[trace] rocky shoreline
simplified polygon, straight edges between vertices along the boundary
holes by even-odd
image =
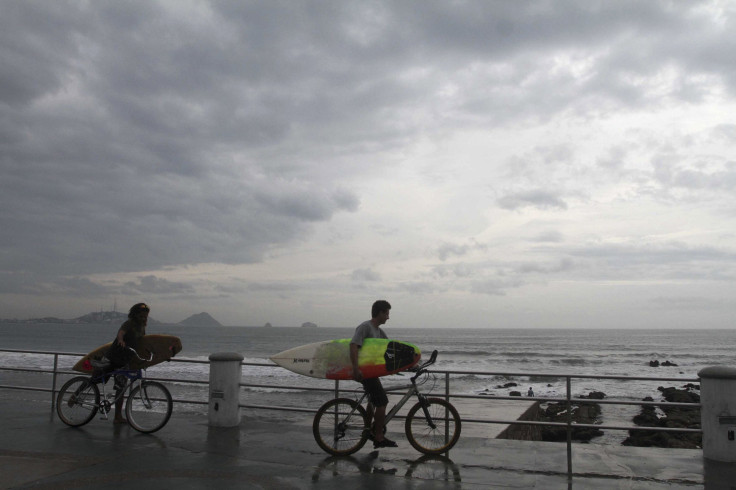
[[[635,426],[645,427],[701,429],[700,407],[685,407],[657,405],[652,397],[647,397],[642,400],[651,404],[641,406],[641,411],[631,420]],[[626,446],[695,449],[702,449],[702,435],[698,433],[666,432],[632,429],[625,440],[621,444]],[[601,405],[594,400],[604,400],[607,394],[597,391],[593,391],[586,395],[579,395],[575,399],[587,399],[591,402],[575,402],[571,404],[572,411],[571,416],[573,424],[584,425],[603,425]],[[674,387],[658,387],[662,402],[700,404],[699,385],[688,383],[680,388]],[[568,407],[566,401],[540,403],[537,417],[539,421],[568,424]],[[567,438],[567,427],[545,427],[534,433],[536,439],[552,442],[565,442]],[[588,443],[595,438],[605,435],[602,430],[594,427],[573,427],[571,437],[574,442]],[[668,361],[660,362],[656,360],[649,362],[649,367],[655,368],[664,367],[677,367],[675,363]],[[516,387],[517,383],[509,383],[495,388],[506,389]],[[510,391],[509,396],[522,396],[519,391]]]
[[[633,417],[633,424],[643,427],[680,428],[700,429],[700,407],[673,407],[661,405],[643,405],[639,414]],[[644,430],[629,430],[629,435],[621,444],[626,446],[695,449],[702,449],[702,436],[698,433],[663,432]],[[603,400],[607,396],[601,392],[594,391],[587,395],[580,395],[578,399],[590,399],[591,403],[583,402],[572,403],[572,424],[601,425],[601,406],[593,400]],[[688,384],[679,389],[675,387],[659,387],[664,402],[674,403],[700,403],[699,386]],[[567,403],[563,401],[544,404],[540,407],[539,416],[540,421],[566,424],[568,418]],[[601,429],[590,427],[573,427],[571,438],[574,442],[586,443],[605,434]],[[566,427],[543,427],[540,432],[541,440],[551,442],[565,442],[567,438]],[[652,397],[647,397],[642,401],[655,402]]]
[[[577,402],[572,404],[572,423],[577,424],[596,425],[601,423],[600,419],[601,411],[600,404],[594,402],[588,403]],[[546,404],[540,412],[539,420],[546,422],[567,423],[568,415],[567,402],[555,402]],[[541,431],[541,440],[551,442],[563,442],[567,440],[567,427],[552,427],[544,426]],[[589,442],[594,438],[604,435],[602,430],[595,428],[578,428],[572,428],[571,440],[578,442]],[[601,392],[594,391],[587,395],[577,397],[582,399],[599,400],[603,399],[607,396]]]
[[[700,407],[674,407],[651,405],[646,405],[641,408],[640,414],[634,417],[634,424],[644,427],[683,428],[701,429]],[[664,432],[658,432],[646,430],[629,430],[629,436],[622,444],[627,446],[677,448],[698,449],[702,448],[702,435],[698,433]],[[701,388],[697,385],[688,384],[679,389],[674,387],[658,388],[666,402],[675,403],[700,403],[700,395],[696,392]],[[650,396],[642,401],[652,402],[654,401]]]

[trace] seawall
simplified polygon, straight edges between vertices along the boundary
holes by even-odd
[[[502,430],[496,438],[501,439],[521,440],[530,441],[541,441],[541,427],[536,425],[531,425],[511,424]],[[522,413],[517,419],[519,421],[538,421],[540,417],[540,402],[535,402]]]

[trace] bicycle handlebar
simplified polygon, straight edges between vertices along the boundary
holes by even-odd
[[[419,376],[425,372],[426,368],[435,363],[438,355],[438,351],[434,350],[431,355],[430,358],[415,369],[416,373],[411,379],[415,379]]]

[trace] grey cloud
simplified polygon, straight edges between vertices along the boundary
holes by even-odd
[[[543,242],[558,243],[563,242],[565,237],[561,232],[554,230],[548,230],[542,232],[535,236],[531,238],[531,241],[538,242]]]
[[[736,277],[736,252],[727,249],[705,246],[695,246],[683,243],[671,242],[659,244],[603,244],[572,248],[566,252],[574,258],[577,270],[591,278],[646,280],[664,279],[669,280],[679,279],[731,281]]]
[[[473,241],[462,245],[450,243],[444,243],[440,245],[437,251],[439,257],[441,261],[445,261],[454,256],[459,257],[464,256],[473,251],[483,251],[487,250],[487,246],[483,244]]]
[[[474,281],[470,284],[470,292],[477,294],[481,294],[495,296],[504,296],[510,288],[511,289],[520,287],[524,284],[520,279],[497,278],[490,278],[486,279]]]
[[[468,245],[459,245],[446,243],[440,246],[438,252],[439,258],[443,261],[447,260],[451,256],[461,256],[465,255],[468,251],[469,247]]]
[[[248,285],[248,290],[255,291],[280,292],[282,293],[287,292],[292,292],[297,290],[300,288],[297,284],[289,282],[253,282]]]
[[[620,168],[623,164],[628,152],[626,147],[621,146],[616,146],[609,149],[608,153],[598,158],[597,162],[599,166],[606,168],[613,169]]]
[[[550,264],[532,263],[526,263],[520,264],[514,267],[515,272],[525,274],[533,273],[546,274],[551,274],[570,271],[574,268],[574,262],[568,258],[562,258],[558,262]]]
[[[713,134],[716,138],[725,140],[727,142],[732,143],[736,143],[736,124],[721,124],[713,128]]]
[[[369,268],[365,269],[358,269],[354,270],[351,274],[351,280],[359,282],[376,282],[381,280],[380,274]]]
[[[457,264],[445,264],[434,266],[432,270],[436,277],[445,278],[465,278],[474,275],[477,267],[472,264],[464,263],[459,263]]]
[[[331,192],[323,192],[311,186],[306,186],[302,183],[298,185],[288,185],[277,194],[271,189],[259,189],[255,191],[256,199],[274,212],[283,215],[306,221],[317,221],[328,220],[336,211],[356,211],[358,207],[358,198],[350,192],[342,189]]]
[[[683,68],[734,91],[736,76],[731,30],[717,28],[700,1],[673,8],[668,2],[464,2],[426,1],[419,10],[409,2],[219,2],[188,4],[156,2],[29,2],[5,2],[0,20],[0,130],[2,180],[0,184],[0,271],[35,271],[35,279],[101,272],[142,271],[174,265],[211,262],[242,263],[260,261],[265,250],[301,239],[315,222],[358,209],[361,196],[344,184],[349,178],[386,169],[391,163],[382,153],[451,127],[491,128],[528,120],[548,119],[563,111],[605,110],[612,99],[643,109],[653,100],[647,82],[672,65],[676,81],[670,97],[694,100],[707,88],[682,72]],[[504,209],[567,209],[565,200],[553,192],[535,189],[504,195],[498,202]],[[670,175],[671,183],[733,188],[732,172]],[[468,244],[439,250],[444,259],[469,253]],[[557,163],[571,156],[559,148],[547,156]],[[167,284],[132,283],[131,287],[167,288]],[[440,95],[455,86],[452,97]]]
[[[34,296],[57,295],[64,295],[84,297],[103,297],[115,292],[115,288],[110,285],[102,284],[83,277],[74,276],[68,277],[48,277],[31,273],[0,273],[0,294],[20,294]]]
[[[718,310],[728,306],[722,301],[700,296],[659,296],[650,301],[655,306],[669,311],[674,310],[680,310],[689,311],[698,310],[710,312],[714,310]]]
[[[148,295],[155,294],[159,295],[166,294],[187,294],[194,293],[195,289],[189,284],[178,282],[174,282],[151,275],[139,277],[137,282],[132,281],[126,282],[123,286],[124,291],[129,294],[134,294],[139,293]]]
[[[694,190],[707,190],[732,192],[736,187],[736,164],[732,162],[724,162],[724,165],[718,165],[719,169],[708,169],[688,168],[678,165],[677,161],[673,162],[668,157],[660,157],[654,160],[655,170],[654,175],[657,180],[667,188],[680,188]]]
[[[522,191],[508,194],[498,199],[499,206],[505,209],[514,210],[526,207],[535,207],[539,209],[546,209],[555,208],[564,210],[567,209],[567,204],[557,194],[544,190],[538,189],[536,190]]]
[[[408,282],[400,284],[399,289],[410,293],[416,295],[430,294],[435,293],[437,289],[436,285],[430,282],[414,281],[416,282]]]

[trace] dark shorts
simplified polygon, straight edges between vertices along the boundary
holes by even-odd
[[[362,382],[365,391],[368,395],[370,402],[376,407],[388,406],[388,399],[379,378],[364,379]]]

